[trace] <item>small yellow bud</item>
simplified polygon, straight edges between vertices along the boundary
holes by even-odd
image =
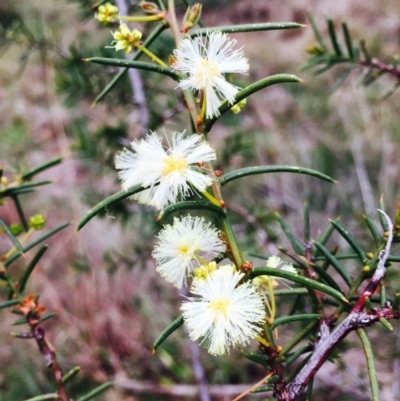
[[[46,221],[45,217],[44,216],[40,214],[38,214],[31,216],[29,219],[29,227],[30,227],[36,230],[40,230],[44,228]]]
[[[281,346],[277,346],[276,349],[276,350],[279,354],[283,349],[283,347]]]
[[[235,114],[237,114],[241,112],[241,111],[247,103],[247,98],[243,99],[239,102],[233,106],[231,107],[231,111]]]
[[[321,55],[325,53],[326,52],[317,45],[313,44],[306,47],[306,52],[313,55]]]
[[[17,223],[13,223],[9,225],[10,230],[14,236],[17,236],[22,233],[23,229],[21,225]]]
[[[369,260],[372,260],[373,258],[373,253],[369,252],[368,253],[367,251],[366,256]]]
[[[111,4],[111,3],[107,3],[98,7],[98,11],[95,15],[95,18],[105,25],[108,25],[113,23],[117,21],[119,11],[117,6]]]
[[[368,267],[367,265],[363,267],[362,270],[363,273],[367,273],[371,271],[369,270],[371,270],[369,266]]]

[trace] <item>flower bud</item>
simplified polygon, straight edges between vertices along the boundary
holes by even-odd
[[[189,29],[193,28],[197,23],[200,18],[202,9],[202,5],[200,3],[196,3],[192,6],[188,7],[183,19],[181,31],[183,33],[187,33]]]
[[[46,221],[45,217],[44,216],[40,214],[36,214],[36,215],[31,216],[29,220],[29,227],[30,227],[36,230],[40,230],[44,228]]]
[[[14,236],[17,236],[22,233],[23,229],[21,225],[17,223],[11,223],[9,227],[11,231]]]
[[[161,11],[157,5],[155,3],[146,1],[141,1],[139,4],[139,5],[144,13],[154,15],[161,13]]]
[[[107,3],[98,7],[98,11],[95,15],[95,18],[105,25],[108,25],[113,23],[117,21],[119,11],[117,6],[111,4],[111,3]]]

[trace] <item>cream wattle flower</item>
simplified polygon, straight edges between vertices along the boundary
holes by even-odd
[[[216,159],[215,150],[198,135],[184,136],[184,132],[172,134],[172,143],[169,148],[165,149],[162,144],[162,138],[155,133],[151,133],[145,139],[132,141],[131,146],[135,153],[125,149],[116,156],[115,163],[117,169],[121,170],[118,174],[122,182],[123,189],[127,190],[131,187],[138,185],[148,189],[134,195],[133,198],[144,204],[148,204],[160,209],[171,203],[176,203],[179,197],[185,198],[193,192],[192,186],[200,192],[204,192],[212,183],[212,177],[194,169],[200,163]]]
[[[250,282],[237,285],[245,274],[236,272],[234,268],[228,265],[211,272],[204,280],[194,280],[190,291],[198,297],[189,297],[187,301],[183,303],[182,307],[184,322],[188,329],[190,337],[193,341],[200,340],[208,349],[209,353],[219,355],[229,352],[230,347],[238,344],[245,345],[260,332],[259,325],[265,318],[265,311],[263,302],[259,292]]]
[[[203,264],[206,257],[215,257],[225,251],[226,247],[220,238],[218,230],[209,222],[207,222],[202,218],[188,215],[180,219],[174,218],[174,225],[166,225],[160,232],[158,236],[158,241],[154,248],[152,255],[156,261],[157,268],[156,269],[167,281],[173,283],[176,287],[181,288],[186,281],[186,277],[192,274],[194,268]]]
[[[205,37],[199,36],[192,38],[189,37],[182,40],[179,45],[174,51],[175,60],[171,67],[178,71],[189,75],[182,79],[178,85],[183,89],[190,89],[204,92],[206,104],[206,117],[218,116],[220,114],[218,110],[222,102],[226,100],[229,104],[233,104],[235,100],[235,96],[239,88],[226,81],[223,74],[228,73],[245,73],[249,70],[249,65],[247,60],[244,56],[242,49],[233,50],[236,40],[229,39],[227,35],[221,32],[210,32]]]

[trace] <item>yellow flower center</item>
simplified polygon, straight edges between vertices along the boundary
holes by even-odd
[[[202,59],[202,60],[196,71],[194,75],[196,82],[196,86],[199,88],[204,88],[212,82],[220,75],[219,69],[217,64],[207,59]]]
[[[179,246],[178,245],[177,250],[178,252],[184,255],[188,253],[189,247],[187,244],[183,244]]]
[[[222,316],[227,317],[227,311],[229,306],[231,302],[230,299],[226,298],[220,298],[212,301],[208,304],[208,308],[211,309],[214,313],[214,319],[219,315],[224,315]]]
[[[172,154],[168,156],[163,160],[163,165],[162,176],[165,176],[173,172],[180,172],[182,175],[187,167],[187,163],[186,159],[182,157],[178,157]]]

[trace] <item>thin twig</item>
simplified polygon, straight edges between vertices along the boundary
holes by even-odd
[[[379,210],[384,216],[389,226],[387,242],[384,250],[380,252],[378,265],[372,277],[365,287],[361,295],[348,316],[337,326],[335,330],[330,333],[328,332],[326,322],[324,326],[326,328],[321,334],[321,338],[315,345],[314,351],[309,360],[297,375],[287,387],[284,392],[275,394],[276,398],[280,401],[289,401],[294,400],[302,392],[318,370],[328,357],[336,345],[351,331],[361,328],[370,326],[383,318],[387,319],[400,318],[400,313],[389,307],[382,308],[380,311],[372,310],[369,312],[363,312],[367,298],[371,297],[378,287],[385,274],[385,264],[389,255],[391,245],[393,238],[393,226],[389,218],[384,211]]]

